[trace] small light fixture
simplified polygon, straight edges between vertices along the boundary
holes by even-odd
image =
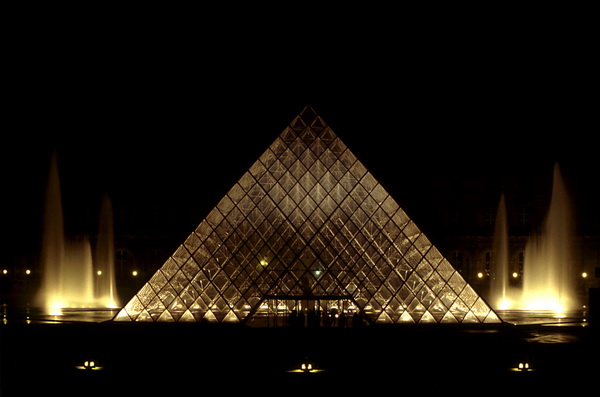
[[[264,267],[268,266],[268,261],[265,259],[261,259],[260,261],[260,265]]]
[[[31,274],[31,270],[30,269],[26,269],[25,272],[26,275],[30,275]]]
[[[301,363],[300,367],[289,371],[287,372],[294,373],[320,373],[325,371],[323,370],[315,367],[312,362],[306,360]]]
[[[511,371],[518,372],[530,372],[534,371],[534,370],[529,362],[525,361],[524,361],[517,363],[516,367],[512,368],[511,367]]]
[[[7,275],[8,273],[8,269],[3,269],[2,272],[2,274]]]
[[[95,273],[99,276],[103,275],[102,274],[102,271],[100,270],[99,270]]]
[[[102,368],[104,367],[98,365],[96,361],[92,360],[84,360],[83,365],[77,366],[75,368],[80,370],[91,371],[96,371],[104,369]]]
[[[132,276],[135,277],[139,276],[138,275],[138,271],[137,270],[133,270],[132,272]]]
[[[520,275],[516,272],[513,272],[512,275],[513,278],[518,278],[519,276]]]
[[[587,278],[588,275],[587,272],[582,272],[581,275],[582,278]]]
[[[479,279],[483,278],[483,273],[481,272],[480,271],[477,275],[477,276]]]

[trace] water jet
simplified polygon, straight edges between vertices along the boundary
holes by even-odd
[[[53,153],[51,160],[46,192],[46,198],[44,211],[41,256],[41,283],[36,302],[53,315],[60,315],[65,308],[111,308],[118,307],[116,296],[114,265],[114,249],[112,225],[112,212],[109,199],[106,195],[102,205],[99,235],[94,259],[89,238],[86,235],[68,239],[65,234],[57,156]],[[102,277],[97,276],[98,269],[102,271]]]
[[[552,193],[548,211],[540,231],[530,236],[525,248],[522,287],[509,287],[508,233],[506,223],[506,211],[503,197],[501,198],[498,211],[494,238],[495,278],[491,284],[490,291],[491,301],[498,310],[519,310],[561,312],[577,309],[573,270],[573,236],[574,232],[569,197],[558,164],[554,164]]]

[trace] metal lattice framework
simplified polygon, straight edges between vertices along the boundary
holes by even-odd
[[[115,317],[115,321],[244,321],[263,310],[265,299],[281,298],[281,303],[290,302],[290,297],[320,299],[345,297],[373,323],[459,323],[463,322],[480,323],[500,322],[498,316],[439,252],[373,176],[315,112],[308,106],[292,122],[249,169],[175,252]]]

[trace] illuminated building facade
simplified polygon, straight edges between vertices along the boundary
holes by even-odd
[[[496,314],[432,244],[396,202],[313,109],[307,106],[291,123],[229,191],[176,251],[139,290],[115,317],[115,321],[181,321],[244,322],[251,325],[271,324],[318,312],[318,321],[340,322],[340,318],[360,315],[368,323],[496,323],[501,321]]]

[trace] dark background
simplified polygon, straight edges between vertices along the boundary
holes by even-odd
[[[443,232],[431,211],[431,198],[449,185],[458,196],[468,193],[496,203],[503,189],[537,189],[550,195],[553,164],[558,161],[575,203],[580,235],[600,230],[598,203],[597,95],[598,81],[593,27],[585,10],[542,9],[468,10],[447,9],[397,10],[340,8],[328,10],[306,5],[291,10],[246,8],[177,10],[147,9],[29,9],[10,13],[5,35],[3,84],[4,112],[0,151],[1,239],[4,261],[22,260],[38,253],[46,182],[51,153],[57,151],[67,233],[96,233],[101,198],[106,192],[112,196],[116,222],[114,232],[143,235],[161,233],[181,242],[269,145],[307,104],[314,108],[432,240]]]

